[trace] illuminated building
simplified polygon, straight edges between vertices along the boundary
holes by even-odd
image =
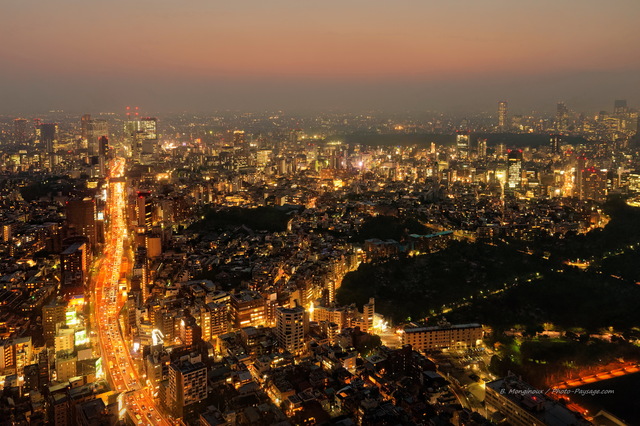
[[[478,158],[482,159],[486,158],[487,152],[487,139],[483,138],[477,140],[477,154]]]
[[[279,346],[293,354],[300,354],[304,349],[305,315],[305,311],[303,307],[299,306],[292,308],[285,308],[281,307],[276,309],[276,327],[275,332]]]
[[[209,318],[210,324],[209,326],[210,336],[214,337],[227,332],[228,320],[228,309],[226,304],[214,303],[213,302],[206,305],[206,309],[209,313]]]
[[[39,135],[39,141],[41,148],[44,152],[44,166],[50,168],[55,167],[55,150],[58,144],[58,132],[59,128],[57,123],[40,123],[38,127],[37,135]]]
[[[150,229],[152,225],[153,205],[151,198],[151,193],[143,191],[138,191],[137,195],[136,204],[136,209],[137,223],[138,227],[143,228],[146,230]]]
[[[139,129],[141,141],[141,153],[143,156],[156,154],[158,149],[158,141],[157,122],[157,118],[151,117],[147,117],[145,118],[141,118],[140,121]]]
[[[581,179],[582,183],[580,186],[581,190],[580,197],[581,200],[593,200],[597,202],[602,202],[606,201],[607,192],[606,187],[606,171],[598,169],[594,167],[590,167],[581,171]]]
[[[375,304],[375,298],[370,298],[368,303],[363,305],[363,316],[362,331],[368,332],[372,329],[374,324]]]
[[[86,197],[87,198],[70,200],[66,204],[66,211],[67,225],[75,231],[75,235],[80,235],[88,238],[92,250],[96,249],[97,240],[96,219],[96,209],[95,202],[92,198]]]
[[[459,347],[476,346],[481,342],[483,334],[481,324],[467,324],[444,326],[409,328],[404,329],[402,335],[402,345],[410,345],[416,350],[422,351],[439,349],[453,347]]]
[[[559,154],[561,151],[562,136],[560,135],[555,134],[550,136],[550,149],[553,154]]]
[[[97,119],[95,120],[91,118],[91,115],[86,114],[81,117],[81,137],[86,140],[89,157],[95,157],[99,155],[99,142],[101,137],[108,137],[108,125],[106,120]]]
[[[508,126],[507,122],[508,118],[507,113],[507,107],[508,105],[506,101],[500,101],[498,104],[498,126],[500,131],[503,131],[508,130]]]
[[[57,356],[61,353],[73,353],[75,346],[75,330],[71,328],[60,327],[57,331],[55,337],[55,341],[54,345],[56,356]]]
[[[56,333],[56,327],[59,323],[63,323],[65,321],[66,307],[65,305],[56,301],[54,301],[49,304],[44,306],[42,310],[42,314],[43,332],[45,340],[48,346],[53,346]]]
[[[464,160],[468,159],[469,156],[470,142],[469,132],[465,131],[457,131],[456,134],[456,150],[458,158]]]
[[[264,325],[266,319],[265,304],[265,300],[259,293],[252,291],[243,291],[232,295],[231,296],[231,317],[232,322],[236,328],[240,328],[252,326],[256,327],[259,326]]]
[[[517,188],[521,186],[522,180],[522,166],[523,158],[521,150],[512,150],[508,152],[507,162],[508,160],[507,183],[509,188]]]
[[[185,408],[193,404],[204,400],[207,396],[207,370],[205,365],[201,362],[193,362],[187,360],[177,363],[172,363],[169,367],[168,387],[166,391],[166,405],[174,416],[179,418],[184,416]]]
[[[568,124],[568,109],[563,102],[558,102],[556,110],[556,130],[563,131],[567,130]]]
[[[60,255],[60,261],[62,272],[62,287],[65,294],[83,294],[87,278],[88,264],[88,255],[87,244],[84,242],[74,242],[63,251]]]

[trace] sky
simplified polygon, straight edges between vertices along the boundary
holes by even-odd
[[[640,107],[640,33],[637,28],[640,6],[639,0],[378,0],[83,0],[3,0],[0,15],[0,113],[36,112],[57,109],[82,112],[120,111],[127,105],[136,105],[148,111],[186,111],[203,112],[223,109],[311,111],[331,110],[399,110],[478,111],[495,110],[498,100],[508,100],[511,111],[552,111],[560,100],[576,111],[590,112],[613,108],[613,99],[628,99],[631,106]]]

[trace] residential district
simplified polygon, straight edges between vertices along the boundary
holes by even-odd
[[[604,410],[590,411],[563,395],[535,387],[517,374],[499,374],[488,367],[500,348],[486,339],[495,332],[488,323],[450,323],[443,314],[464,305],[456,299],[430,317],[399,319],[377,311],[379,298],[364,296],[364,303],[339,303],[342,280],[362,266],[435,255],[457,242],[497,245],[506,240],[527,242],[541,236],[583,235],[606,226],[610,218],[602,208],[608,196],[624,196],[632,206],[640,185],[637,131],[638,112],[619,99],[611,110],[585,117],[558,103],[556,115],[510,115],[503,101],[495,113],[462,118],[440,114],[401,115],[327,113],[315,116],[292,116],[283,112],[194,114],[148,117],[138,108],[80,116],[59,111],[26,118],[0,117],[0,398],[0,424],[103,425],[130,424],[179,425],[380,425],[395,424],[444,425],[559,425],[626,424],[624,420]],[[380,217],[416,222],[419,229],[401,229],[395,238],[370,225]],[[625,363],[614,376],[637,372],[637,367]],[[522,337],[523,331],[513,328],[504,332]],[[610,340],[618,331],[610,330],[601,338]],[[575,259],[575,266],[585,268],[586,259]]]

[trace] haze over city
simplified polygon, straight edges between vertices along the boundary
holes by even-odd
[[[639,1],[545,0],[268,1],[136,0],[4,1],[0,21],[0,426],[434,426],[626,426],[640,423],[640,131]]]
[[[564,101],[578,111],[591,113],[608,107],[612,98],[625,98],[632,102],[640,100],[640,57],[638,53],[637,18],[640,14],[640,3],[633,0],[609,2],[577,0],[524,2],[503,0],[475,1],[338,1],[304,2],[286,0],[226,2],[196,1],[123,1],[95,2],[63,0],[52,2],[5,2],[0,20],[0,37],[5,41],[0,47],[0,91],[3,101],[0,112],[39,112],[51,109],[107,111],[120,109],[125,105],[146,105],[148,110],[166,112],[229,109],[282,109],[299,111],[380,109],[390,111],[427,109],[468,112],[492,110],[496,100],[508,98],[513,112],[551,111],[557,101]]]

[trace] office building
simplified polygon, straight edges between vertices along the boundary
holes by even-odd
[[[73,235],[83,236],[88,238],[91,250],[95,250],[97,243],[96,214],[96,209],[95,202],[91,197],[86,197],[82,199],[69,200],[66,204],[66,209],[67,225],[72,232]]]
[[[509,126],[508,127],[507,105],[508,105],[506,101],[500,101],[498,104],[498,127],[500,131],[504,131],[508,130]]]
[[[509,150],[507,158],[508,166],[507,175],[507,181],[508,187],[513,189],[521,187],[522,179],[523,156],[521,150]]]
[[[469,158],[470,140],[470,136],[468,131],[456,131],[456,150],[458,158],[462,160],[465,160]]]

